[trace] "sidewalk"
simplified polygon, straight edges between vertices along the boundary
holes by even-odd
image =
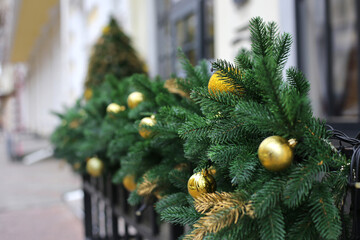
[[[84,239],[83,233],[82,220],[77,217],[68,204],[62,199],[64,193],[81,188],[81,182],[80,177],[73,173],[67,164],[58,160],[53,159],[49,159],[26,166],[20,162],[11,161],[7,158],[5,148],[5,141],[2,133],[0,136],[0,239],[5,240],[79,240]],[[28,148],[31,142],[27,142],[24,148]]]

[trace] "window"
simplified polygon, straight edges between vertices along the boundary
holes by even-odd
[[[360,90],[359,57],[360,35],[360,2],[356,0],[326,0],[322,1],[302,0],[296,0],[297,46],[299,68],[303,70],[318,94],[319,115],[326,118],[328,122],[336,128],[347,132],[353,135],[360,131],[360,100],[359,96]]]
[[[213,0],[157,0],[158,11],[157,15],[158,35],[158,47],[159,51],[158,55],[159,67],[158,73],[164,77],[169,77],[171,73],[181,74],[181,68],[177,60],[177,48],[181,47],[184,52],[194,66],[199,60],[206,58],[209,59],[214,57],[214,42],[213,11]]]

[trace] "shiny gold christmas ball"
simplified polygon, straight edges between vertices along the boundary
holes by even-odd
[[[138,92],[134,92],[130,94],[127,99],[127,103],[129,108],[132,109],[134,108],[139,104],[144,101],[144,97],[142,93]]]
[[[122,106],[116,103],[112,103],[108,105],[106,109],[106,110],[108,113],[112,113],[116,114],[118,113],[126,110],[126,107],[124,106]]]
[[[85,100],[90,100],[92,98],[93,92],[91,88],[86,88],[85,93],[84,91],[84,96]]]
[[[123,180],[123,184],[125,188],[126,189],[130,192],[134,191],[135,190],[137,185],[135,181],[135,176],[133,175],[128,175],[126,176],[125,176]]]
[[[199,197],[202,193],[210,193],[215,192],[216,187],[216,183],[214,178],[213,177],[207,170],[202,170],[204,171],[200,172],[194,174],[189,178],[187,186],[188,187],[188,191],[191,196],[195,198]]]
[[[280,171],[284,170],[290,166],[292,162],[294,154],[293,149],[296,144],[296,140],[291,138],[288,142],[286,139],[279,136],[270,136],[262,141],[258,149],[258,156],[261,163],[267,170],[274,171]]]
[[[110,31],[110,26],[105,26],[102,30],[103,35],[104,34],[108,34]]]
[[[139,126],[139,134],[145,139],[152,137],[153,133],[154,132],[150,130],[143,127],[144,126],[154,126],[156,124],[156,120],[154,115],[150,116],[152,117],[146,117],[141,120]]]
[[[213,94],[215,92],[227,92],[232,93],[236,92],[236,90],[234,86],[226,82],[227,78],[221,77],[221,74],[220,76],[219,71],[216,71],[211,77],[208,84],[208,90],[210,94]]]
[[[86,164],[86,169],[90,176],[97,177],[101,175],[103,171],[104,167],[103,163],[99,158],[95,157],[93,157],[88,160]]]

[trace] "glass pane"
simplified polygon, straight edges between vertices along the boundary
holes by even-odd
[[[192,64],[192,65],[196,65],[196,55],[195,50],[191,50],[187,52],[185,52],[185,53],[189,60]]]
[[[179,20],[176,24],[176,30],[177,36],[176,34],[177,45],[181,47],[182,46],[187,43],[190,43],[194,41],[195,39],[195,35],[196,23],[194,14],[191,14],[186,17],[186,18]]]
[[[187,35],[186,38],[186,42],[193,42],[195,39],[195,33],[196,25],[195,16],[194,14],[190,14],[185,21],[186,23],[186,31]]]
[[[333,38],[333,68],[332,72],[333,76],[333,90],[335,106],[334,115],[345,117],[349,119],[355,119],[358,115],[358,82],[357,77],[358,73],[357,68],[357,43],[356,20],[356,0],[332,0],[330,5],[331,13],[331,23]]]
[[[178,45],[179,46],[183,45],[185,42],[186,37],[185,34],[185,24],[183,20],[176,22],[176,41]]]
[[[214,5],[213,0],[206,0],[205,3],[205,21],[206,27],[205,25],[206,33],[207,37],[213,37],[214,35]]]
[[[300,54],[301,59],[300,64],[311,84],[311,89],[310,94],[315,115],[319,117],[327,118],[331,122],[359,122],[359,110],[358,73],[357,64],[359,60],[357,56],[358,48],[357,44],[356,13],[356,0],[340,0],[318,1],[307,0],[302,2],[299,6],[300,14],[300,28],[301,34],[297,35],[297,40],[300,45]],[[329,41],[331,44],[331,69],[328,69],[328,59],[327,48]],[[329,4],[329,22],[327,22],[326,4]],[[330,40],[328,37],[327,24],[330,25],[331,33]]]

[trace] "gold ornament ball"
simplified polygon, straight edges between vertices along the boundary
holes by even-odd
[[[142,93],[138,92],[134,92],[130,94],[127,99],[127,103],[129,108],[132,109],[134,108],[139,104],[144,101],[144,97]]]
[[[210,94],[213,94],[215,92],[225,92],[234,93],[236,90],[234,86],[228,83],[227,82],[228,78],[221,77],[219,71],[216,71],[211,77],[208,84],[208,90]]]
[[[108,113],[112,113],[116,114],[118,113],[126,110],[125,106],[120,106],[120,105],[116,103],[112,103],[108,105],[106,109],[106,110]]]
[[[93,157],[88,160],[86,164],[86,169],[89,174],[94,177],[97,177],[101,175],[103,171],[104,167],[103,163],[99,158],[95,157]]]
[[[207,170],[202,170],[204,171],[193,174],[189,179],[187,185],[189,194],[194,198],[200,197],[199,196],[203,193],[210,193],[215,192],[216,187],[216,183],[215,180],[211,174],[209,174]]]
[[[111,29],[110,26],[106,26],[102,29],[102,33],[104,34],[108,34],[109,33]]]
[[[143,127],[144,126],[154,126],[156,124],[156,120],[154,115],[150,116],[152,117],[146,117],[141,120],[139,126],[139,133],[144,139],[148,139],[148,138],[152,137],[153,133],[154,132],[150,130]]]
[[[125,176],[123,180],[123,184],[125,188],[126,189],[130,192],[134,191],[135,190],[137,185],[135,181],[135,176],[133,175],[128,175],[126,176]]]
[[[261,163],[267,170],[274,171],[281,171],[287,169],[291,164],[294,156],[293,149],[296,144],[296,140],[291,138],[288,142],[285,138],[278,136],[270,136],[262,141],[258,149],[258,156]]]
[[[87,87],[84,93],[84,97],[86,101],[87,99],[87,101],[91,99],[93,94],[93,93],[92,89],[88,88]]]

